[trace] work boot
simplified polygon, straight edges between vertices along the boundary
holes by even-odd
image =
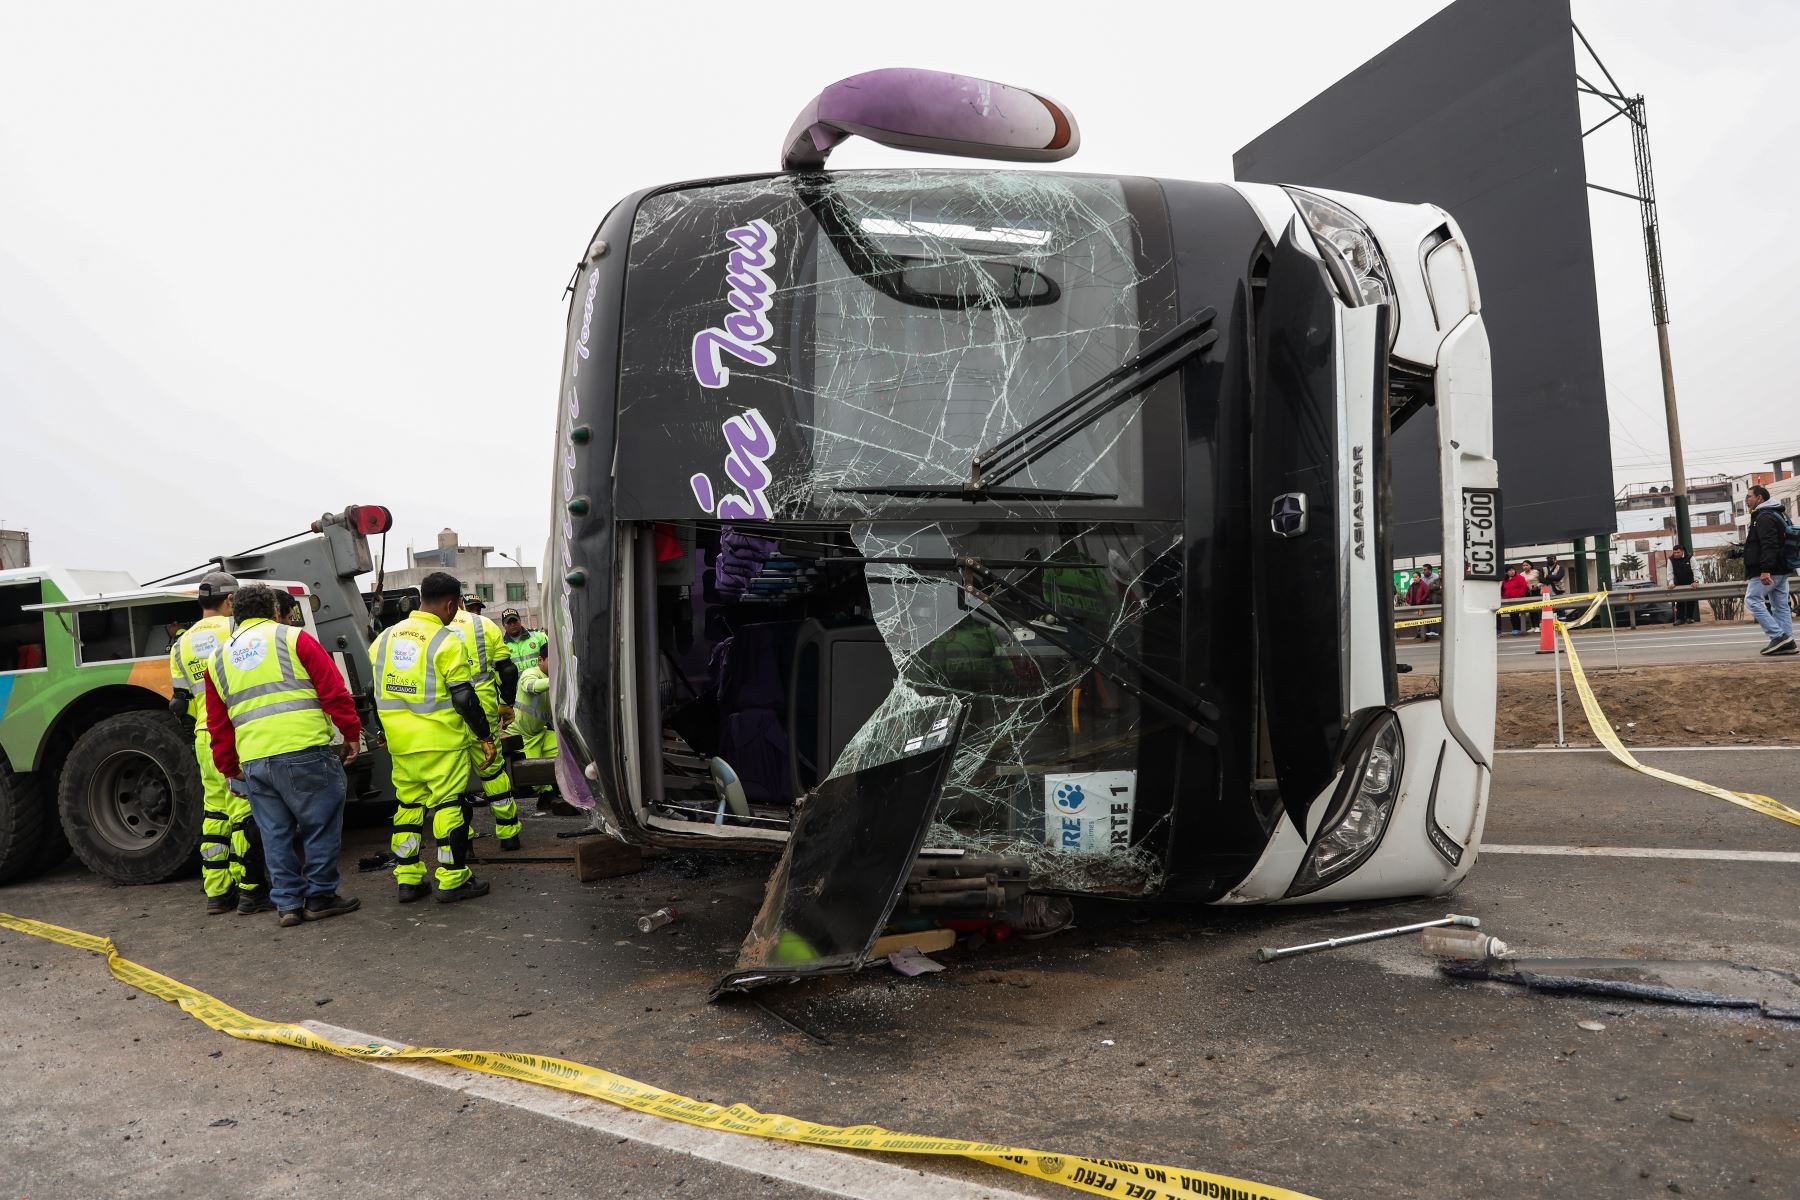
[[[450,903],[477,898],[488,894],[490,887],[488,882],[471,877],[465,884],[452,889],[438,891],[436,897],[437,903]]]
[[[427,898],[430,894],[431,890],[428,884],[423,883],[409,884],[403,883],[398,885],[398,903],[406,904]]]
[[[206,915],[221,915],[231,912],[234,906],[232,898],[228,895],[207,897],[206,904]]]
[[[500,849],[507,851],[513,851],[521,848],[521,839],[517,836],[505,838],[500,840],[499,845]]]
[[[321,920],[355,911],[360,907],[360,901],[355,898],[347,898],[334,893],[332,895],[320,897],[308,897],[302,915],[304,920],[311,921]]]
[[[275,904],[265,896],[261,896],[251,893],[240,893],[237,902],[236,910],[237,914],[246,916],[275,911]]]
[[[304,920],[301,909],[280,911],[278,919],[279,926],[284,928],[302,925]]]

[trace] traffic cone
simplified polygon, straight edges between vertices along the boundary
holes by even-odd
[[[1540,620],[1540,644],[1537,650],[1539,654],[1555,653],[1555,611],[1551,603],[1553,590],[1547,585],[1542,587],[1542,597],[1543,603]]]

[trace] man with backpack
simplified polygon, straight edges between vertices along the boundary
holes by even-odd
[[[1799,654],[1794,637],[1788,578],[1800,553],[1800,532],[1793,527],[1779,503],[1772,500],[1766,488],[1756,484],[1749,489],[1750,521],[1743,552],[1746,582],[1746,606],[1771,640],[1760,653],[1767,657]]]

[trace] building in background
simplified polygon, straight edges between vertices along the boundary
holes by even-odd
[[[1659,582],[1666,578],[1666,559],[1677,538],[1672,485],[1660,482],[1655,484],[1628,484],[1616,495],[1617,531],[1612,539],[1617,561],[1629,553],[1644,561],[1644,568],[1631,577]],[[1750,483],[1724,474],[1691,478],[1687,484],[1695,560],[1720,555],[1739,538],[1734,518]],[[1624,572],[1615,576],[1622,582],[1628,581]]]
[[[541,593],[536,569],[523,566],[515,560],[503,565],[490,565],[488,556],[499,553],[491,546],[462,545],[455,530],[445,528],[438,534],[436,549],[418,551],[408,548],[408,563],[406,569],[387,569],[384,584],[389,587],[416,587],[427,574],[440,570],[449,572],[461,581],[465,591],[480,596],[488,606],[484,614],[498,621],[502,609],[517,608],[526,625],[533,628],[543,628]]]
[[[0,570],[22,567],[31,565],[29,532],[21,530],[8,530],[0,529]]]

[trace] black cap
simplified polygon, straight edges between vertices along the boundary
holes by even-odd
[[[478,595],[472,593],[466,594],[463,598],[463,604],[466,609],[479,609],[485,607],[485,601]]]
[[[501,617],[502,621],[517,620],[522,620],[521,616],[518,610],[513,608],[508,608],[502,611]]]

